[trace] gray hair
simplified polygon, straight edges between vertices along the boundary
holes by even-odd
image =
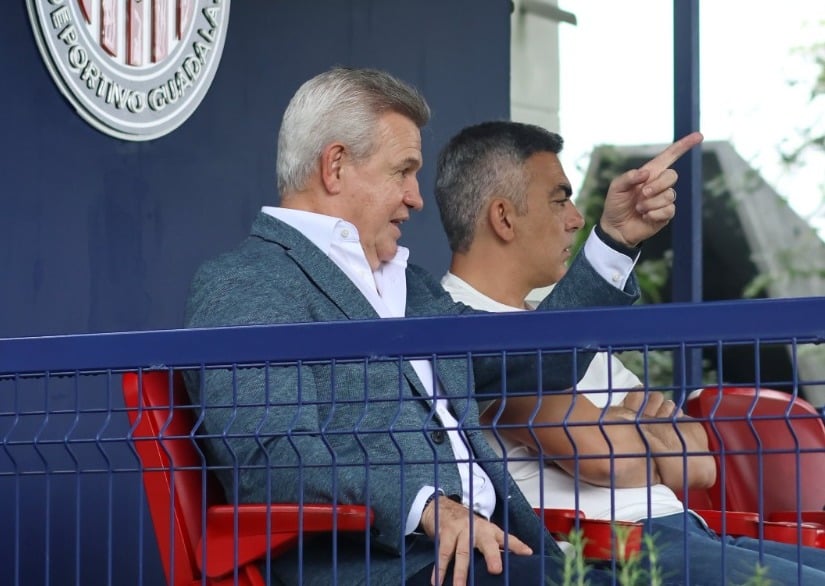
[[[357,69],[336,67],[305,82],[293,96],[284,114],[278,138],[277,169],[278,188],[281,195],[303,188],[316,168],[323,148],[332,142],[339,141],[348,147],[356,160],[363,160],[374,153],[375,130],[379,117],[388,112],[396,112],[408,118],[420,128],[429,121],[430,109],[422,95],[414,88],[383,71],[371,69]]]
[[[473,240],[478,222],[487,202],[495,196],[504,197],[512,201],[518,213],[522,214],[527,212],[526,194],[529,178],[524,171],[524,165],[532,155],[543,152],[559,153],[563,146],[563,139],[557,134],[534,125],[505,121],[492,121],[465,128],[449,141],[439,155],[436,174],[435,194],[443,226],[452,252],[467,252]]]

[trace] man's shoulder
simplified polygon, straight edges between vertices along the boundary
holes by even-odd
[[[290,267],[296,267],[294,257],[301,257],[308,265],[319,261],[323,255],[300,232],[276,218],[260,212],[253,222],[250,233],[233,248],[205,261],[199,268],[197,275],[214,280],[226,277],[242,281],[249,278],[257,281],[262,275],[273,276],[272,271],[278,271],[275,279],[266,278],[267,282],[276,286],[290,279]]]
[[[406,268],[408,281],[411,277],[422,282],[435,282],[435,278],[431,274],[431,273],[422,267],[413,263],[408,263]]]
[[[187,303],[186,326],[236,325],[285,321],[277,315],[292,306],[288,301],[304,277],[290,260],[285,249],[273,243],[251,236],[234,248],[202,263],[194,275]]]
[[[411,289],[416,291],[434,294],[444,293],[440,283],[424,268],[414,264],[408,264],[406,271],[407,275],[407,282],[408,294]]]
[[[270,270],[271,265],[284,263],[287,259],[284,248],[272,243],[253,236],[249,236],[233,248],[223,252],[203,262],[198,269],[197,274],[202,277],[207,276],[212,279],[230,276],[234,279],[242,278],[246,275],[256,278],[260,273]]]
[[[442,287],[439,281],[426,270],[419,266],[410,263],[407,268],[407,315],[435,315],[454,314],[460,312],[462,306],[455,303],[450,296]]]

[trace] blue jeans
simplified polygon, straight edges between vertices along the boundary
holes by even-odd
[[[750,538],[735,538],[727,536],[723,539],[707,528],[692,514],[676,514],[646,521],[649,533],[653,536],[659,567],[663,571],[665,584],[706,585],[743,585],[756,575],[757,563],[767,569],[765,576],[771,585],[825,585],[825,550]]]

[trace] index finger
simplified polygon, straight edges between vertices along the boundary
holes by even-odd
[[[704,137],[701,133],[697,131],[689,134],[674,142],[658,155],[645,164],[642,168],[657,167],[663,169],[669,168],[682,156],[691,149],[702,142]]]

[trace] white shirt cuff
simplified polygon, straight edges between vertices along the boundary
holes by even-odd
[[[431,486],[424,486],[419,491],[413,502],[406,521],[405,530],[405,536],[414,533],[420,524],[423,511],[425,505],[430,496],[437,492],[443,494],[442,492]]]
[[[631,258],[617,251],[606,244],[597,236],[594,229],[588,237],[584,246],[584,251],[585,256],[595,271],[616,288],[623,290],[639,257],[640,252],[636,254],[635,258]]]

